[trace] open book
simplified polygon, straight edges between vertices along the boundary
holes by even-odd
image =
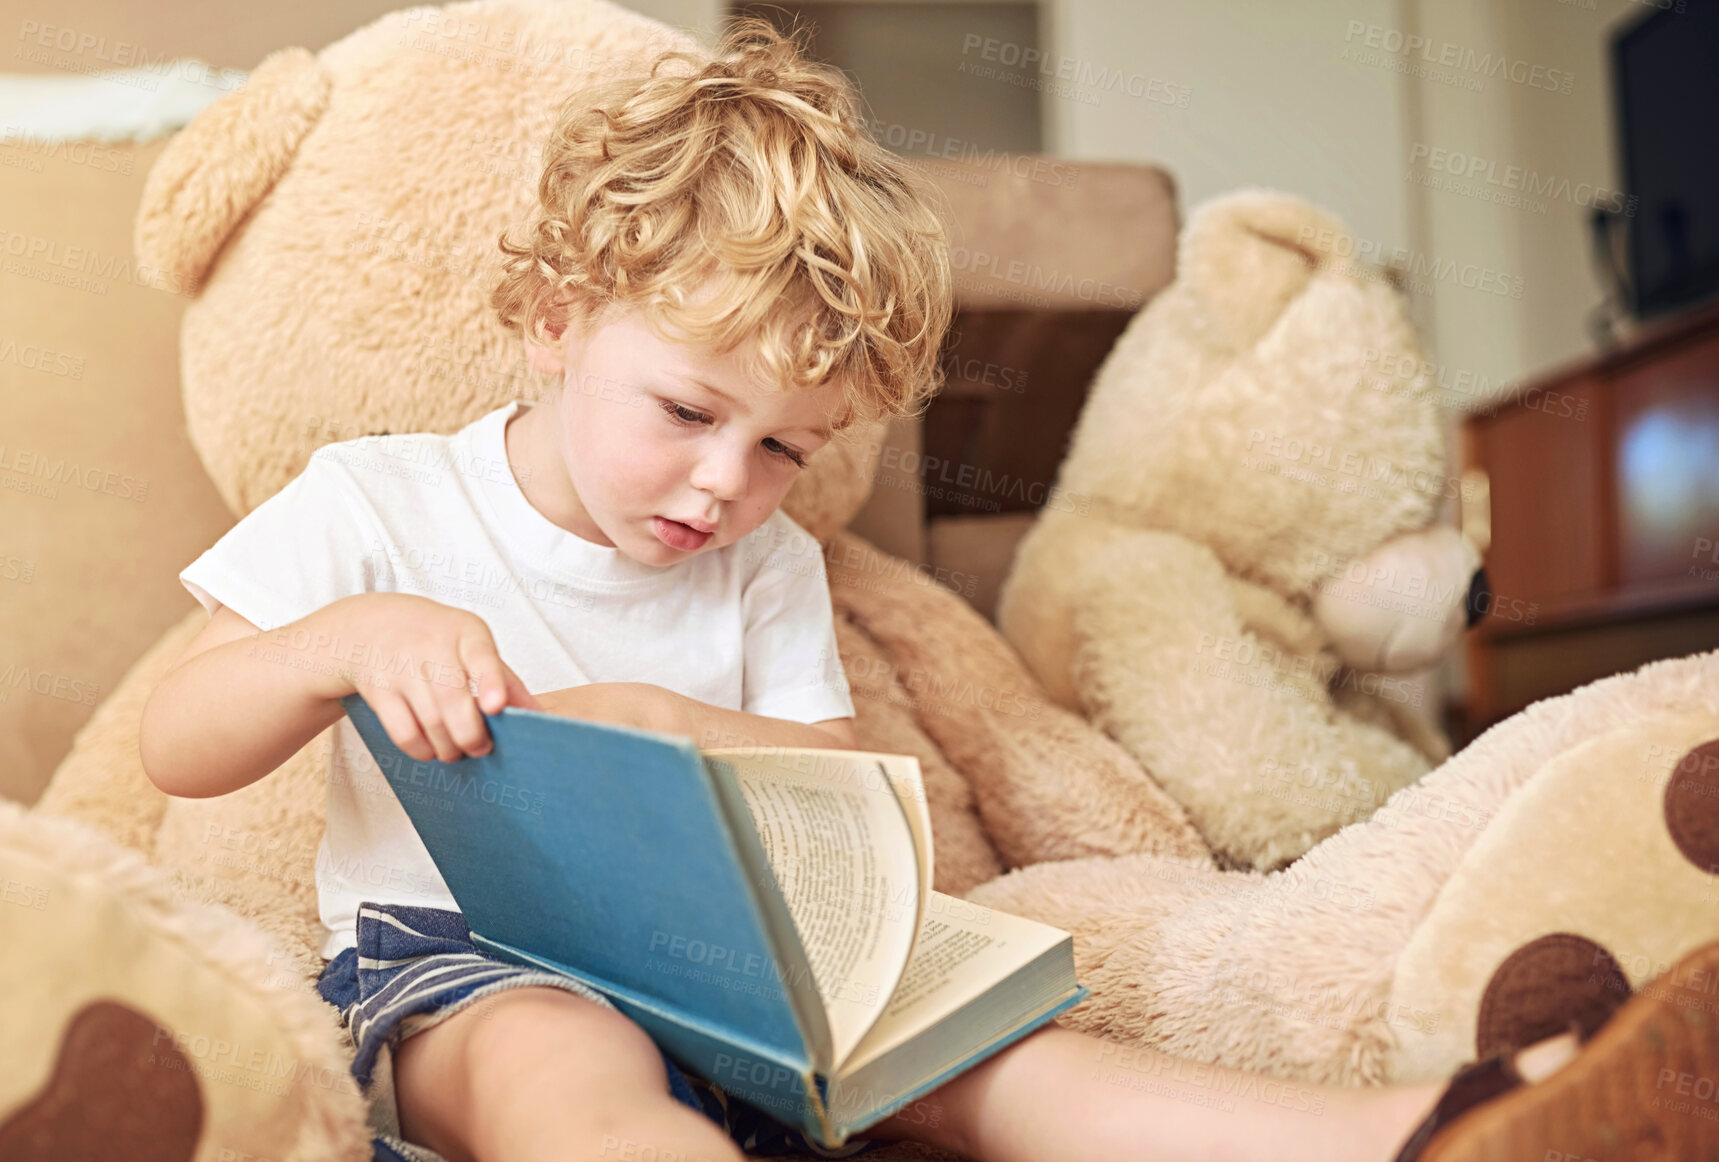
[[[419,833],[480,947],[493,955],[573,977],[605,995],[682,1067],[832,1148],[1083,1000],[1090,992],[1075,980],[1071,935],[1061,930],[933,891],[931,827],[917,761],[909,756],[838,750],[774,748],[696,749],[690,739],[509,707],[485,718],[495,745],[489,754],[448,763],[414,760],[396,747],[369,706],[355,693],[342,704]]]

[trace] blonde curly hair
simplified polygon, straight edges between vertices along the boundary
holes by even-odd
[[[570,324],[578,334],[616,303],[639,307],[659,334],[727,353],[753,337],[765,372],[780,390],[839,381],[845,402],[832,421],[838,430],[859,419],[915,415],[943,383],[938,352],[953,315],[950,246],[939,190],[867,134],[858,95],[840,70],[804,59],[797,29],[785,37],[762,19],[750,16],[731,23],[708,60],[687,52],[663,52],[644,75],[590,85],[566,103],[545,146],[538,207],[521,242],[502,234],[503,274],[490,299],[504,324],[534,344],[557,344]],[[695,301],[691,292],[713,277],[716,293]]]

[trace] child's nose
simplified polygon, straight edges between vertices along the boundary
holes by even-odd
[[[691,482],[696,489],[709,492],[721,501],[734,501],[744,497],[748,483],[749,465],[748,450],[732,448],[725,441],[721,445],[712,447],[699,460],[693,471]]]

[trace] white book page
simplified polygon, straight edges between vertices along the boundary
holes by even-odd
[[[859,1070],[876,1057],[923,1032],[1068,936],[1067,932],[1042,923],[933,891],[923,928],[910,961],[882,1015],[842,1067],[843,1074]]]
[[[917,762],[907,757],[832,750],[787,751],[771,748],[703,751],[707,758],[723,761],[733,770],[809,962],[814,981],[828,1013],[833,1059],[825,1069],[843,1061],[878,1019],[906,965],[923,908],[918,880],[922,859],[911,818],[918,814],[897,798],[897,785],[919,786]],[[893,769],[903,762],[913,765],[910,773]]]
[[[934,875],[932,825],[921,773],[916,758],[900,755],[880,756],[883,767],[894,785],[896,795],[904,810],[911,829],[918,859],[918,874],[910,892],[899,893],[895,902],[899,908],[912,910],[913,939],[901,970],[891,984],[892,993],[911,960],[924,929],[924,920],[933,896]],[[833,1064],[839,1068],[846,1062],[839,1055]]]

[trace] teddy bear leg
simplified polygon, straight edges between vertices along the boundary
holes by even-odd
[[[373,1154],[365,1101],[348,1071],[352,1051],[333,1009],[294,979],[282,984],[274,970],[284,950],[258,926],[226,909],[177,897],[181,884],[89,826],[31,812],[0,800],[0,950],[26,952],[0,956],[0,1157],[10,1162],[74,1162],[108,1158],[171,1162],[224,1155],[290,1162],[357,1162]]]
[[[196,1152],[204,1118],[202,1092],[191,1062],[169,1041],[157,1051],[159,1022],[128,1005],[98,998],[83,1005],[65,1024],[51,1073],[35,1096],[9,1114],[0,1110],[0,1157],[12,1162],[88,1162],[122,1153],[134,1162],[190,1162]]]
[[[1401,1081],[1439,1077],[1500,1047],[1523,1045],[1576,1023],[1590,1029],[1693,949],[1719,935],[1719,721],[1703,713],[1630,724],[1590,738],[1551,758],[1494,816],[1445,885],[1398,959],[1390,1004],[1436,1015],[1438,1020],[1403,1026],[1393,1072]],[[1701,982],[1700,1020],[1719,1020],[1718,979]]]
[[[1445,1078],[1488,1046],[1524,1043],[1571,1020],[1590,1023],[1719,932],[1719,851],[1706,854],[1719,825],[1719,652],[1652,664],[1541,703],[1494,727],[1365,821],[1324,840],[1288,868],[1267,875],[1201,871],[1148,855],[1050,862],[1011,872],[969,892],[966,899],[1057,925],[1074,934],[1077,974],[1094,995],[1066,1015],[1065,1025],[1190,1057],[1310,1082],[1372,1084]],[[1710,996],[1719,1006],[1719,978],[1683,983]]]

